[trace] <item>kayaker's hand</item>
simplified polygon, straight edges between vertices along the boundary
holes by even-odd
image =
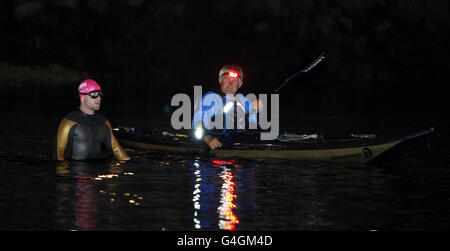
[[[257,112],[261,111],[263,107],[263,102],[259,99],[258,99],[254,101],[253,100],[252,105],[253,107],[256,111]]]
[[[217,147],[221,147],[222,145],[222,143],[216,138],[210,135],[206,135],[204,138],[204,140],[209,146],[212,150],[216,149]]]

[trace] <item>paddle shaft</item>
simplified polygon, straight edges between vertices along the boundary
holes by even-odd
[[[308,73],[309,72],[313,69],[325,59],[328,53],[325,49],[324,51],[322,51],[318,57],[314,58],[314,60],[309,64],[305,67],[296,73],[287,78],[282,84],[275,89],[274,89],[273,93],[278,94],[280,90],[281,89],[289,83],[289,81],[302,74]],[[228,131],[227,131],[224,136],[223,138],[226,139],[233,133],[234,133],[236,129],[232,129]],[[245,121],[248,121],[249,115],[250,117],[249,113],[246,113],[245,117]]]
[[[293,75],[289,77],[279,86],[272,92],[276,94],[277,94],[281,88],[282,88],[292,79],[302,74],[310,72],[313,69],[325,59],[328,53],[325,49],[324,51],[322,51],[320,55],[313,60],[310,64]]]

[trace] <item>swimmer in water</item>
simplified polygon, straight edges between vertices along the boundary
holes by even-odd
[[[57,160],[63,160],[67,159],[78,160],[90,160],[100,158],[102,151],[101,146],[104,145],[109,152],[112,152],[117,160],[129,160],[130,158],[122,148],[114,136],[110,122],[104,116],[95,112],[99,111],[103,95],[102,90],[96,81],[90,79],[86,79],[79,85],[78,90],[80,101],[80,108],[70,113],[63,118],[59,125],[57,135],[56,147],[54,155]]]

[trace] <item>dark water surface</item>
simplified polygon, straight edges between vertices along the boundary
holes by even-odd
[[[129,151],[135,159],[127,163],[104,161],[88,163],[82,162],[56,162],[51,160],[51,150],[58,122],[58,118],[34,120],[8,117],[2,119],[0,158],[0,230],[225,230],[448,230],[450,223],[450,159],[447,154],[448,148],[443,134],[437,134],[438,138],[431,150],[410,156],[396,163],[381,167],[322,164],[304,164],[293,162],[268,162],[214,159],[198,156],[189,156]]]

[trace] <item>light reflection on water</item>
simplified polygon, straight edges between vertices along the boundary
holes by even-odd
[[[195,181],[193,194],[194,210],[194,215],[193,219],[194,223],[194,228],[196,229],[200,229],[201,227],[201,223],[199,219],[198,218],[198,213],[201,207],[200,202],[201,193],[200,186],[200,182],[202,181],[199,161],[195,161],[193,164],[194,168]]]
[[[232,201],[238,196],[234,192],[235,184],[233,180],[233,175],[230,169],[229,169],[224,166],[220,176],[223,178],[224,182],[222,186],[221,193],[221,198],[220,200],[221,204],[218,209],[220,213],[220,218],[219,225],[220,229],[229,230],[235,230],[236,226],[239,222],[238,218],[235,214],[233,210],[237,207]]]
[[[210,220],[211,224],[202,224],[200,219],[203,214],[208,215],[214,210],[214,206],[209,204],[214,204],[218,201],[211,201],[201,200],[203,192],[204,197],[208,196],[206,191],[212,192],[212,198],[217,198],[219,203],[218,207],[216,209],[218,221],[217,225],[219,229],[234,231],[236,228],[236,224],[239,224],[239,220],[235,212],[237,206],[235,203],[237,196],[235,189],[236,184],[233,179],[234,179],[232,171],[233,165],[234,161],[228,161],[212,160],[212,164],[204,163],[196,159],[192,164],[194,172],[195,180],[193,192],[193,200],[194,213],[193,220],[195,229],[214,229],[215,222]],[[202,182],[202,172],[210,176],[210,178],[218,177],[223,181],[220,183],[212,182],[214,183]],[[211,212],[200,211],[202,204]],[[219,174],[216,170],[220,170]],[[219,191],[218,195],[216,191]]]
[[[140,206],[144,198],[141,194],[117,190],[120,182],[119,178],[121,177],[134,175],[134,173],[125,171],[120,167],[120,163],[114,161],[100,164],[101,168],[98,169],[99,162],[94,164],[86,162],[65,162],[59,162],[56,166],[56,175],[60,177],[70,178],[72,184],[68,183],[66,178],[56,184],[56,188],[59,195],[56,216],[57,220],[61,225],[70,226],[70,214],[67,212],[73,212],[73,224],[74,228],[69,230],[79,230],[83,231],[94,230],[98,226],[101,212],[99,203],[104,203],[105,200],[109,201],[109,206],[114,207],[113,203],[127,203],[134,206]],[[98,171],[102,173],[95,173]]]
[[[267,163],[244,161],[230,161],[182,156],[154,155],[149,153],[143,160],[123,164],[112,161],[90,163],[76,162],[55,162],[7,158],[0,160],[0,229],[53,230],[262,230],[386,230],[446,229],[450,220],[448,184],[450,177],[447,161],[429,161],[405,160],[399,164],[383,168],[362,166],[358,167],[327,165],[304,165],[297,163]]]

